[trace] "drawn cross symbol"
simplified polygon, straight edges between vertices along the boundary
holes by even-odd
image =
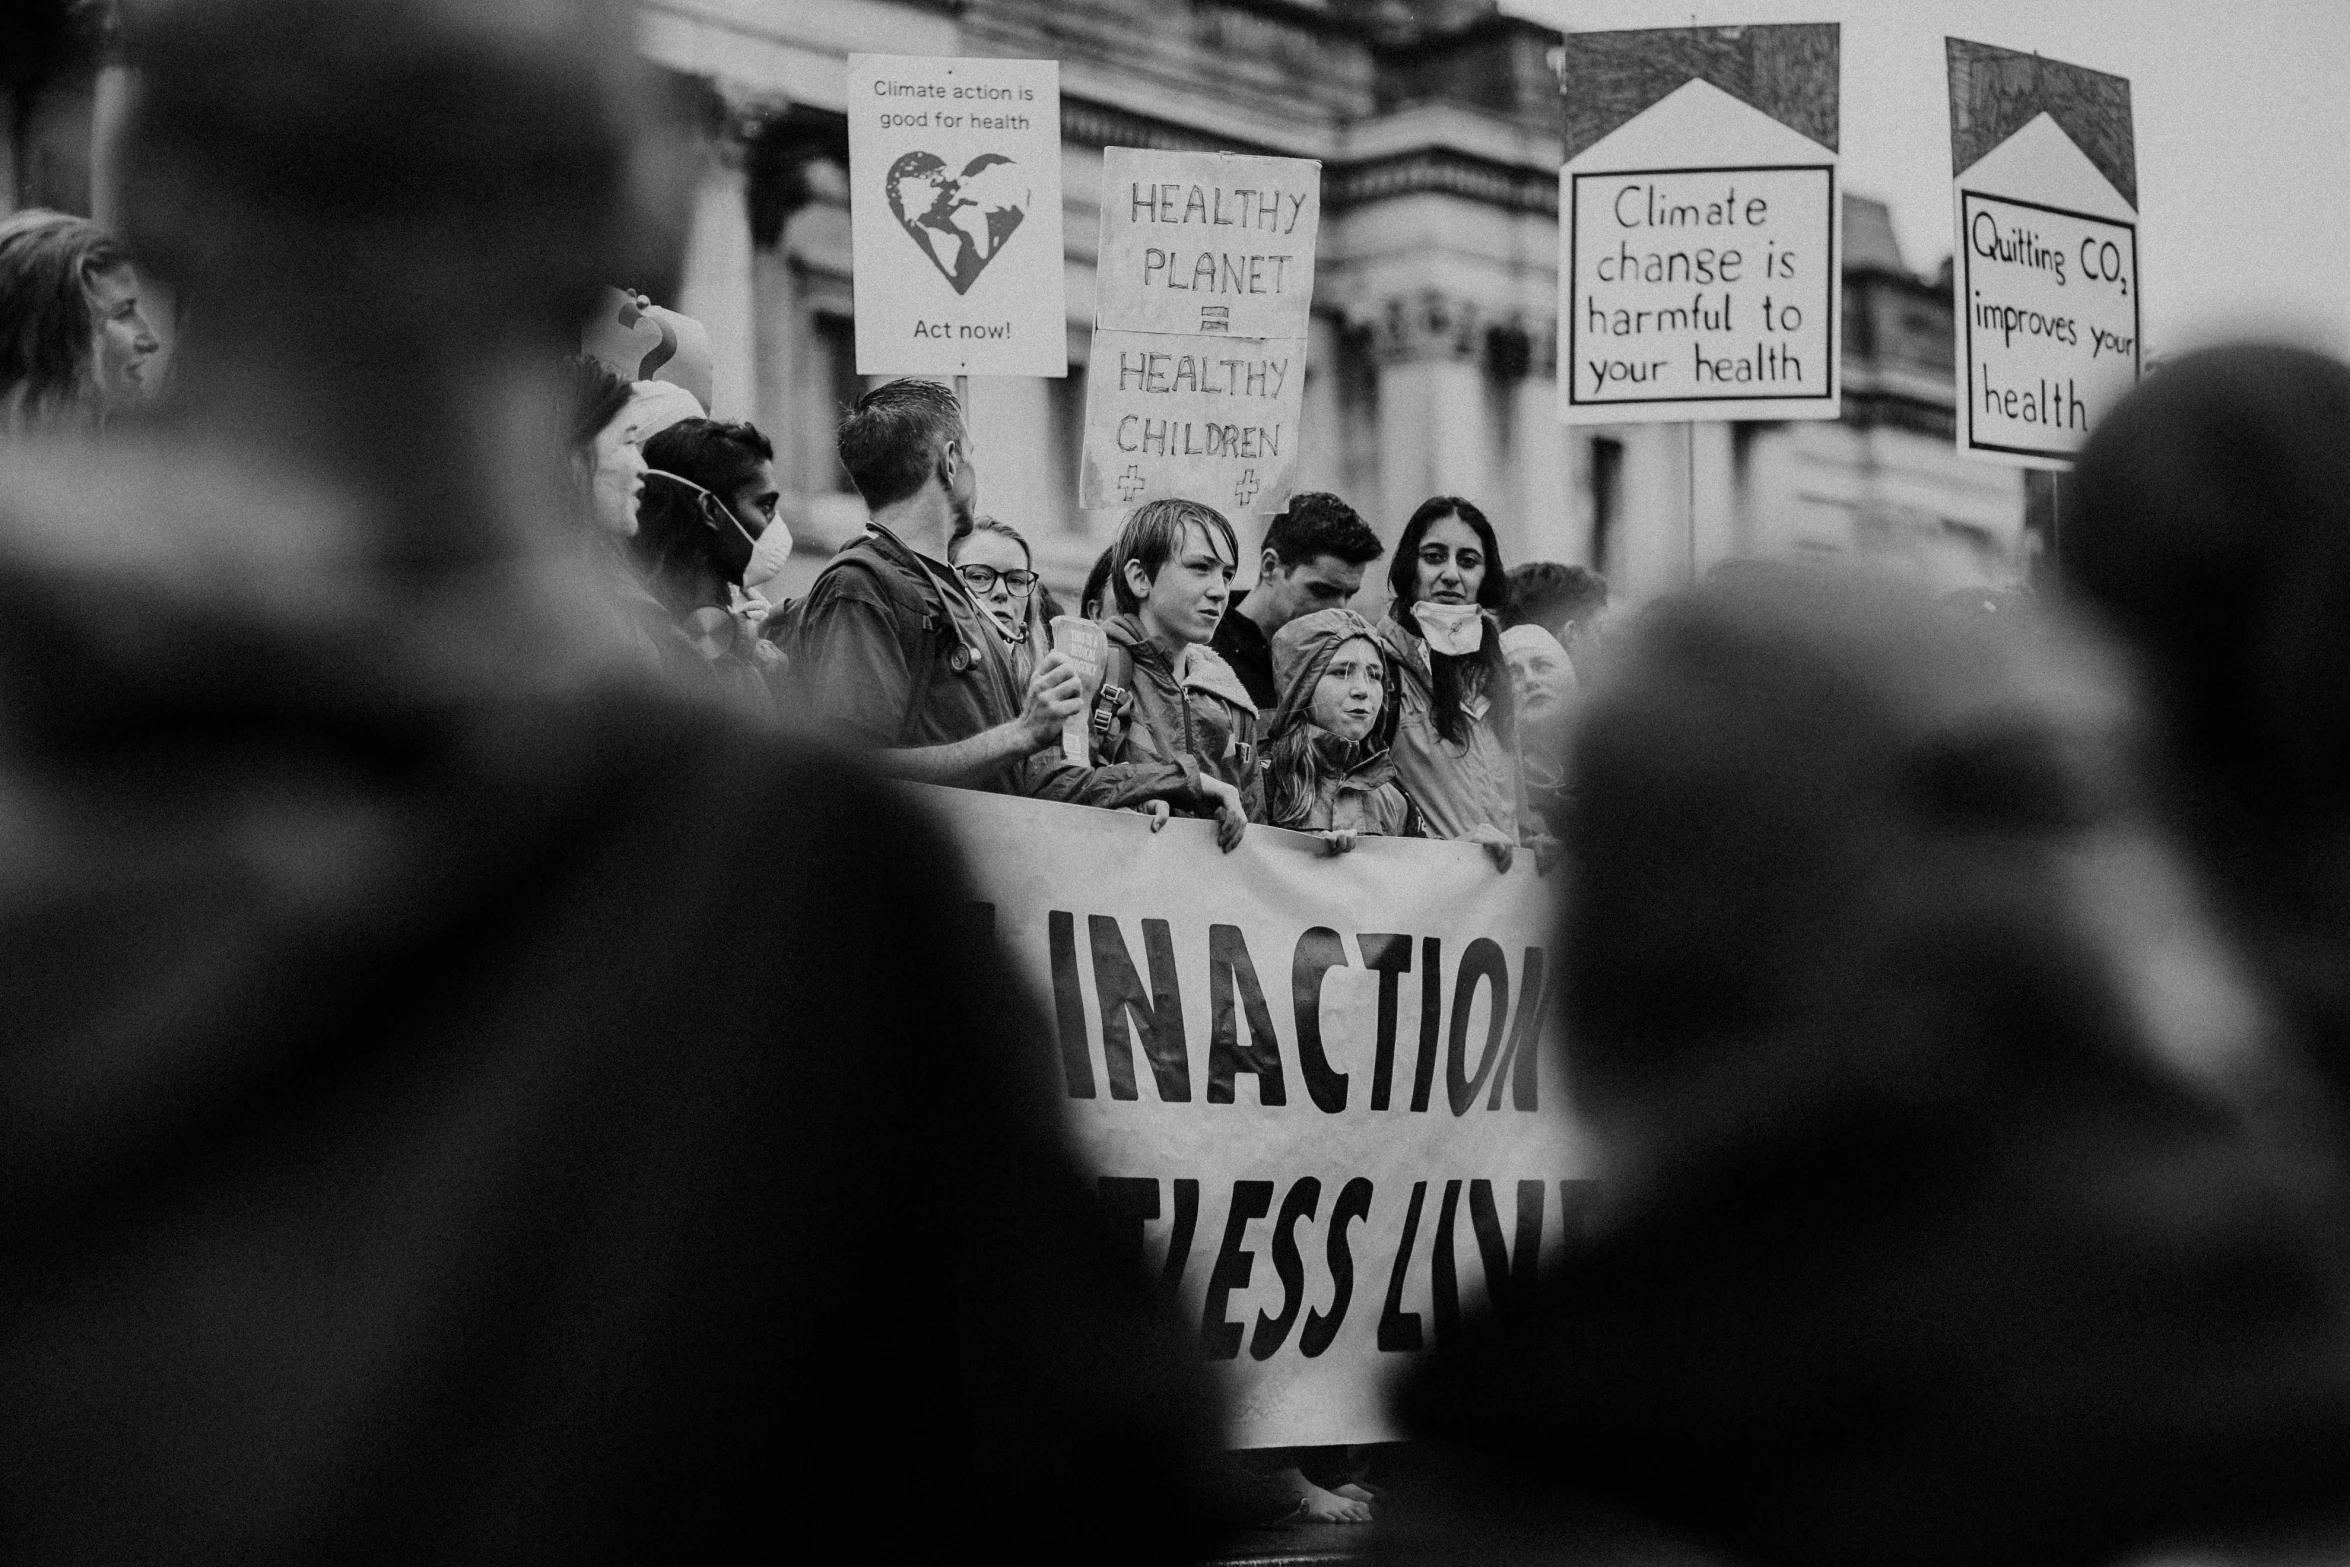
[[[1118,490],[1121,501],[1131,501],[1147,487],[1147,481],[1137,464],[1130,463],[1128,468],[1118,476]]]
[[[1235,487],[1236,504],[1246,508],[1261,488],[1255,471],[1253,467],[1244,470]]]

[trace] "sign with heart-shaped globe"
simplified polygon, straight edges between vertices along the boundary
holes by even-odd
[[[967,293],[1023,221],[1032,193],[1019,163],[997,152],[982,153],[953,171],[935,153],[919,149],[902,155],[890,167],[886,182],[886,200],[899,223],[960,296]]]
[[[851,55],[848,103],[857,372],[864,374],[1018,374],[1060,376],[1067,374],[1057,61]]]

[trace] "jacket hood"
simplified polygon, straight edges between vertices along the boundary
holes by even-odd
[[[1269,728],[1269,737],[1276,738],[1309,721],[1314,690],[1340,646],[1355,638],[1365,639],[1387,656],[1376,629],[1360,615],[1347,609],[1329,609],[1302,616],[1281,627],[1271,639],[1273,670],[1279,697]],[[1383,728],[1393,702],[1391,696],[1382,703],[1381,721],[1373,726],[1374,737]]]

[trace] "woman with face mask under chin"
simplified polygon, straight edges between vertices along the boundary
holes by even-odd
[[[1513,741],[1515,711],[1510,677],[1502,657],[1498,616],[1507,586],[1493,527],[1476,505],[1460,497],[1440,496],[1424,502],[1411,516],[1396,547],[1388,576],[1394,599],[1378,633],[1397,666],[1399,698],[1392,752],[1400,783],[1426,822],[1426,836],[1481,842],[1502,870],[1510,867],[1525,818]]]

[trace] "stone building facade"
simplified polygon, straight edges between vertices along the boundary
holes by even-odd
[[[844,107],[849,52],[1058,58],[1061,63],[1069,378],[975,378],[970,399],[985,508],[1022,528],[1056,588],[1078,582],[1117,522],[1074,504],[1104,146],[1264,151],[1320,159],[1325,182],[1298,487],[1338,490],[1390,538],[1427,495],[1468,495],[1496,521],[1506,561],[1546,558],[1594,564],[1634,600],[1671,588],[1730,556],[1859,549],[1906,562],[1936,587],[2010,580],[2026,557],[2022,476],[1953,451],[1953,339],[1949,283],[1910,270],[1881,205],[1847,198],[1844,401],[1840,422],[1563,427],[1555,417],[1557,217],[1561,127],[1552,30],[1468,0],[642,0],[644,51],[708,110],[712,146],[696,199],[680,307],[707,323],[718,351],[715,412],[754,420],[771,435],[805,576],[863,519],[831,449],[839,409],[857,395]],[[0,204],[106,205],[90,154],[108,73],[11,108]]]

